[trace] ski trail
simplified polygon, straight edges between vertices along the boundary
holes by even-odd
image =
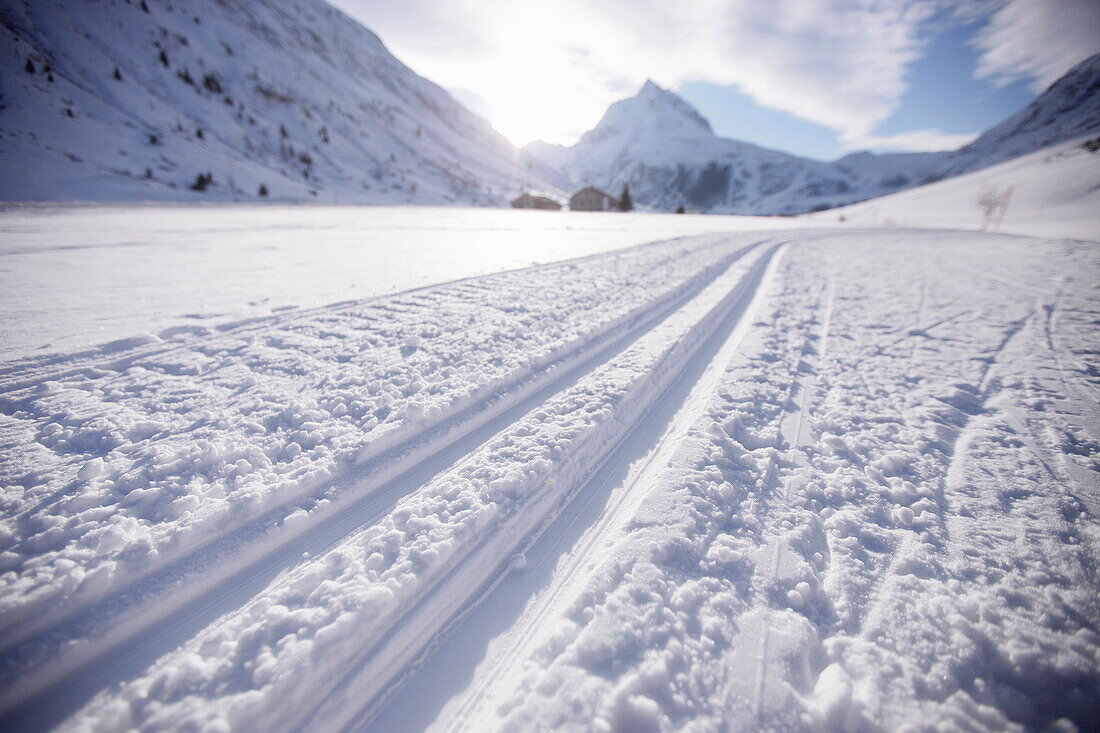
[[[65,604],[63,611],[48,611],[6,630],[0,649],[0,658],[24,658],[35,642],[32,637],[57,637],[56,628],[83,617],[94,616],[100,623],[112,613],[106,606],[123,608],[132,615],[134,606],[125,599],[139,596],[144,604],[159,594],[159,588],[171,587],[175,604],[185,597],[178,594],[179,585],[194,593],[239,569],[240,561],[254,562],[264,554],[263,543],[271,542],[272,552],[306,528],[296,530],[282,527],[282,519],[300,508],[320,520],[328,514],[346,510],[344,504],[360,496],[381,490],[388,482],[432,459],[432,453],[459,442],[467,435],[513,409],[525,410],[549,392],[559,390],[630,344],[699,293],[734,261],[760,242],[727,254],[676,290],[641,307],[626,316],[623,322],[595,331],[561,349],[550,362],[495,388],[483,397],[422,428],[412,425],[381,437],[356,456],[351,468],[305,494],[293,495],[255,517],[245,517],[221,536],[173,550],[168,548],[126,585],[112,589],[104,602],[98,597]],[[129,356],[119,370],[134,361]],[[0,694],[0,710],[7,698]]]
[[[758,562],[759,586],[757,602],[737,620],[738,631],[732,642],[726,673],[723,679],[724,725],[729,731],[767,727],[778,695],[783,696],[782,679],[777,679],[774,670],[783,668],[784,658],[792,649],[802,643],[793,614],[786,610],[786,599],[779,600],[774,595],[801,560],[790,546],[784,526],[793,506],[792,491],[801,488],[806,479],[789,475],[773,494],[775,499],[770,507],[772,536],[761,548]],[[787,401],[793,408],[780,422],[780,449],[785,448],[786,462],[797,466],[806,462],[805,451],[814,443],[811,428],[821,370],[829,354],[829,340],[837,294],[835,280],[826,276],[815,306],[818,327],[806,337],[790,392],[798,394],[797,402]],[[755,660],[748,674],[736,674],[746,658]]]
[[[703,342],[681,358],[671,383],[651,398],[645,409],[628,423],[624,436],[591,470],[587,481],[573,490],[567,505],[515,547],[525,556],[527,570],[514,574],[506,567],[496,573],[458,612],[448,605],[444,612],[451,618],[429,642],[418,656],[394,651],[392,664],[405,672],[366,706],[359,702],[357,714],[346,724],[355,729],[389,730],[414,729],[431,721],[426,716],[428,699],[439,699],[439,689],[460,675],[455,668],[470,670],[477,652],[467,637],[481,635],[475,647],[482,650],[488,643],[487,628],[504,630],[501,609],[510,607],[516,615],[528,599],[538,591],[538,578],[552,570],[548,562],[579,540],[580,549],[565,561],[562,583],[568,583],[568,572],[575,572],[593,559],[591,549],[605,544],[609,535],[630,517],[677,441],[666,439],[689,429],[689,418],[675,419],[680,410],[686,417],[702,409],[726,362],[716,354],[732,355],[778,263],[775,246],[761,256],[728,297],[722,318],[714,323]],[[521,647],[526,637],[538,625],[520,622],[516,644]],[[344,682],[342,687],[361,689],[366,679],[359,673],[360,683]],[[556,584],[547,599],[549,603],[563,594]],[[307,720],[306,727],[316,728],[325,717]],[[608,500],[610,489],[627,485]],[[702,379],[703,384],[695,394],[689,389]],[[446,669],[444,680],[431,672]],[[593,527],[582,540],[583,525]],[[636,480],[629,480],[631,463]],[[539,602],[530,613],[538,614]]]
[[[836,294],[833,280],[829,280],[823,285],[822,299],[824,303],[824,312],[821,319],[821,325],[813,340],[817,345],[812,347],[808,340],[803,352],[803,362],[810,354],[812,349],[817,355],[814,366],[807,365],[807,374],[795,382],[799,395],[799,400],[793,419],[793,426],[782,432],[790,434],[786,441],[791,448],[803,447],[809,444],[808,425],[811,422],[808,417],[809,409],[814,400],[820,368],[826,358],[827,342]],[[789,418],[785,421],[788,425],[792,420]]]
[[[223,615],[243,605],[302,559],[322,553],[350,534],[384,516],[400,499],[422,486],[540,404],[573,385],[614,358],[688,304],[735,263],[764,244],[766,239],[726,254],[699,279],[675,297],[649,306],[607,338],[595,337],[543,369],[513,393],[500,395],[415,438],[414,442],[365,463],[333,487],[351,500],[335,501],[298,532],[284,530],[269,536],[287,510],[282,507],[93,605],[61,623],[50,626],[0,655],[9,669],[20,669],[19,660],[50,658],[49,650],[59,652],[48,664],[21,671],[0,697],[0,723],[33,730],[58,721],[103,688],[133,676]]]
[[[945,508],[948,497],[965,483],[965,465],[969,457],[969,446],[975,435],[974,419],[984,411],[986,405],[996,394],[999,370],[1002,360],[1014,342],[1025,335],[1027,327],[1039,316],[1040,306],[1038,302],[1026,315],[1008,324],[999,342],[991,353],[987,355],[978,382],[976,395],[977,405],[966,412],[962,425],[957,428],[947,451],[949,456],[940,483],[936,514],[938,526],[950,543],[950,529],[946,520]],[[912,549],[919,543],[911,536],[905,536],[899,546],[894,547],[889,561],[873,587],[861,611],[858,631],[853,635],[866,638],[887,622],[885,615],[889,613],[893,580],[898,574],[898,566],[910,560]],[[1050,472],[1049,466],[1040,458],[1040,463]]]
[[[457,708],[445,710],[438,722],[442,730],[454,731],[476,727],[476,714],[496,687],[516,680],[519,667],[541,642],[546,622],[559,616],[583,587],[587,573],[600,562],[602,549],[614,545],[652,486],[673,469],[674,455],[705,409],[721,381],[726,366],[737,351],[770,286],[786,249],[780,249],[770,262],[747,307],[736,318],[736,322],[715,354],[701,353],[708,360],[702,374],[690,384],[690,391],[683,400],[673,401],[678,407],[669,420],[666,415],[668,409],[657,404],[644,419],[665,426],[642,460],[627,465],[629,456],[614,457],[600,474],[627,475],[621,486],[604,479],[597,488],[591,483],[580,492],[573,517],[559,517],[560,529],[551,528],[526,552],[526,568],[505,580],[499,595],[509,595],[509,601],[489,596],[492,607],[472,617],[455,632],[438,655],[448,655],[447,663],[438,665],[454,675],[455,657],[472,655],[469,643],[460,638],[472,636],[484,621],[480,616],[493,615],[499,606],[518,608],[527,601],[517,619],[488,645],[491,660],[478,668],[473,686],[456,697]],[[371,726],[372,730],[413,730],[428,720],[426,714],[410,720],[410,707],[423,697],[425,685],[413,678]],[[586,530],[576,530],[588,508],[605,492],[610,495],[597,520]],[[649,442],[631,437],[622,444],[636,454],[636,444]],[[655,433],[655,426],[644,426],[644,433]],[[572,535],[581,535],[570,547]],[[686,370],[690,378],[693,369],[690,364]],[[557,558],[556,568],[550,565]]]

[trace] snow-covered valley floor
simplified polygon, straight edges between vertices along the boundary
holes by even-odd
[[[264,318],[300,308],[317,308],[505,270],[589,255],[657,240],[706,232],[791,227],[791,219],[758,217],[586,213],[450,207],[251,205],[178,206],[151,204],[103,206],[11,205],[0,208],[0,358],[73,351],[110,342],[170,340],[181,332],[209,332],[243,320]]]
[[[616,250],[593,243],[584,257],[519,269],[502,259],[462,280],[182,329],[107,345],[44,349],[27,340],[0,363],[0,725],[4,730],[462,730],[1031,729],[1061,720],[1086,728],[1100,716],[1100,250],[1093,242],[946,230],[832,228],[701,234]]]

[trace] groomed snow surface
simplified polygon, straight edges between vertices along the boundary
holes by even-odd
[[[216,320],[92,348],[21,346],[0,364],[0,725],[7,730],[647,730],[1089,729],[1100,717],[1100,290],[1100,251],[1094,242],[966,231],[837,228],[701,234],[605,252],[593,243],[582,258],[509,270],[507,257],[419,289],[265,314],[263,318]],[[23,271],[15,258],[47,256],[33,249],[5,254],[10,277]]]

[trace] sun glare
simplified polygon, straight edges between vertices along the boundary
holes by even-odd
[[[549,79],[549,84],[534,82],[539,76],[530,72],[525,76],[522,69],[517,69],[511,79],[500,79],[498,92],[488,99],[487,108],[490,123],[516,146],[521,147],[535,140],[561,144],[572,144],[586,130],[594,126],[607,106],[607,96],[571,88],[563,83],[554,88],[554,79]]]
[[[619,95],[609,90],[609,80],[592,57],[592,36],[598,36],[605,50],[598,53],[614,53],[623,43],[614,27],[595,22],[579,27],[569,17],[550,7],[519,6],[504,14],[487,13],[478,16],[479,47],[469,53],[461,52],[445,60],[416,48],[407,49],[405,60],[419,73],[447,86],[461,88],[482,98],[484,114],[492,125],[515,145],[522,146],[534,140],[570,145],[597,123],[609,104],[631,85],[615,79],[623,89]]]

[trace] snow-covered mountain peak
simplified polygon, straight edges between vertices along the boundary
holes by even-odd
[[[611,105],[597,126],[583,137],[592,137],[594,141],[620,137],[633,144],[654,138],[689,140],[712,138],[714,134],[709,122],[694,108],[674,93],[659,86],[651,80],[647,80],[639,92],[633,97],[619,101]]]
[[[731,213],[756,214],[796,213],[848,203],[894,191],[912,182],[916,174],[940,162],[946,154],[880,156],[868,153],[851,155],[845,166],[804,159],[716,135],[705,117],[679,96],[649,79],[635,96],[612,104],[599,123],[570,148],[533,143],[526,151],[563,170],[577,185],[588,184],[613,192],[628,184],[637,201],[647,206],[672,210],[682,206]]]
[[[570,147],[533,144],[526,151],[561,170],[578,186],[587,183],[613,192],[628,184],[635,201],[643,206],[669,210],[687,206],[713,212],[744,214],[792,214],[836,207],[987,167],[1062,141],[1100,132],[1100,58],[1100,54],[1081,62],[1024,109],[955,152],[877,154],[867,151],[853,152],[833,162],[811,160],[715,135],[708,121],[680,97],[649,79],[635,96],[612,104],[598,125]]]

